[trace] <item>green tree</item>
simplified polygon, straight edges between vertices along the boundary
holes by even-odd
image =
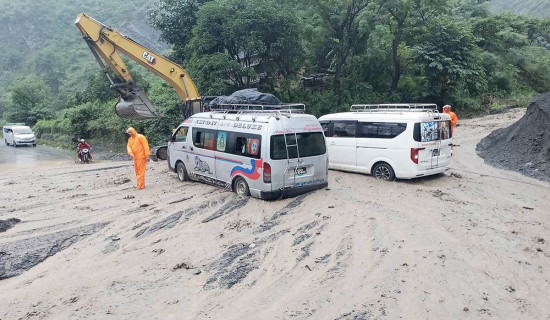
[[[193,54],[194,78],[200,78],[199,86],[203,88],[213,85],[217,87],[221,86],[221,82],[230,80],[231,84],[225,84],[226,90],[247,88],[259,82],[275,82],[278,77],[286,77],[295,73],[300,66],[301,50],[301,44],[298,39],[298,24],[293,14],[274,1],[252,0],[244,2],[237,0],[221,0],[204,4],[200,9],[197,15],[197,24],[193,30],[193,36],[187,48]],[[229,77],[214,79],[205,72],[220,71],[215,75],[230,74]]]
[[[337,100],[338,106],[342,100],[342,94],[341,81],[343,68],[353,48],[360,40],[362,35],[359,31],[359,16],[368,5],[371,0],[313,0],[313,7],[316,12],[322,19],[328,50],[326,57],[331,60],[330,67],[334,74],[333,90]]]
[[[438,103],[444,103],[452,100],[458,94],[469,96],[476,96],[483,92],[487,85],[484,71],[481,64],[481,51],[476,45],[476,39],[468,27],[449,19],[440,19],[428,28],[424,41],[412,49],[414,58],[422,64],[421,73],[428,80],[429,90],[429,96]]]
[[[212,0],[159,0],[149,12],[149,19],[153,27],[161,31],[161,39],[173,45],[173,51],[172,58],[182,64],[185,59],[185,47],[191,38],[192,34],[192,29],[196,24],[197,19],[196,15],[201,5]]]
[[[24,122],[31,127],[39,120],[44,119],[51,119],[54,115],[51,102],[52,96],[50,88],[45,83],[42,79],[32,76],[17,82],[11,87],[11,92],[7,100],[4,115],[5,119],[10,122]]]

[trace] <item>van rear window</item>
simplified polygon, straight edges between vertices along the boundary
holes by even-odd
[[[451,125],[451,121],[433,121],[430,122],[415,123],[413,136],[415,141],[420,142],[428,142],[432,141],[445,140],[451,138],[451,131],[450,129]]]
[[[271,136],[270,158],[274,160],[278,160],[287,159],[287,146],[288,148],[288,158],[293,159],[298,157],[298,152],[300,157],[301,158],[321,155],[326,153],[326,147],[323,133],[319,132],[315,132],[307,133],[303,133],[279,135],[275,135]],[[286,145],[285,142],[285,136],[286,138]]]

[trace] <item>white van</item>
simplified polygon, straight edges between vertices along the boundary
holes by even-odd
[[[22,145],[29,145],[36,146],[36,138],[31,128],[23,123],[9,123],[3,126],[3,133],[4,143],[7,145],[12,145],[15,147]]]
[[[328,156],[322,127],[313,115],[304,114],[305,109],[304,105],[293,104],[276,106],[246,105],[220,105],[210,112],[198,113],[185,120],[172,135],[168,145],[168,163],[170,170],[175,171],[181,181],[192,179],[220,186],[234,191],[240,195],[247,195],[266,200],[270,200],[294,196],[328,186]]]
[[[320,117],[319,120],[324,129],[329,153],[329,168],[339,170],[371,174],[377,178],[390,181],[396,178],[403,179],[408,179],[441,173],[449,169],[452,153],[452,144],[450,116],[444,113],[439,113],[436,104],[367,104],[363,105],[353,105],[350,112],[331,114]]]

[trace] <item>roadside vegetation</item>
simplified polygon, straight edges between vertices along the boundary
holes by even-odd
[[[305,103],[308,111],[316,115],[345,110],[353,103],[424,102],[453,105],[453,109],[462,117],[480,114],[506,106],[526,106],[533,94],[550,91],[550,20],[515,15],[510,13],[490,14],[484,1],[462,0],[413,1],[409,0],[316,0],[311,1],[239,0],[160,0],[147,10],[149,22],[161,32],[161,40],[171,44],[171,49],[165,54],[188,70],[202,95],[227,95],[236,90],[253,87],[275,94],[283,101]],[[66,70],[55,67],[55,61],[42,60],[33,65],[43,67],[12,83],[4,93],[0,108],[5,122],[25,122],[34,127],[40,138],[59,145],[72,146],[77,138],[84,137],[95,143],[119,146],[126,139],[125,128],[131,125],[147,135],[152,145],[164,143],[171,129],[182,121],[175,91],[161,80],[130,61],[131,71],[164,118],[146,121],[129,121],[118,118],[113,111],[118,96],[110,90],[107,79],[93,68],[78,69],[78,64]],[[84,51],[87,47],[73,28],[76,41],[75,50]],[[87,78],[76,85],[74,73],[87,73]],[[95,64],[89,52],[77,59]]]

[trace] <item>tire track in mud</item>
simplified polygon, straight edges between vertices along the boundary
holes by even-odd
[[[201,221],[203,223],[207,223],[220,217],[224,215],[226,215],[238,209],[243,207],[249,202],[250,198],[251,197],[246,197],[234,196],[229,202],[224,205],[213,214],[206,218]]]
[[[294,237],[288,249],[290,252],[292,246],[298,246],[303,243],[309,242],[300,248],[300,252],[296,258],[296,266],[305,258],[309,256],[309,248],[314,245],[315,241],[312,237],[321,234],[322,230],[326,227],[329,217],[320,215],[320,213],[315,215],[314,221],[307,221],[297,228],[296,232],[291,235],[291,230],[287,228],[274,232],[269,232],[273,228],[281,223],[280,218],[285,215],[290,214],[303,203],[308,195],[301,195],[276,212],[269,221],[258,226],[252,233],[255,234],[263,234],[263,236],[255,239],[253,243],[240,243],[230,246],[221,256],[206,267],[207,270],[213,272],[213,275],[208,278],[204,286],[205,291],[217,288],[224,289],[228,289],[241,282],[253,271],[259,268],[268,255],[275,251],[276,242],[283,236],[288,235]],[[257,282],[257,279],[252,281],[251,287]],[[277,250],[282,250],[279,246]]]

